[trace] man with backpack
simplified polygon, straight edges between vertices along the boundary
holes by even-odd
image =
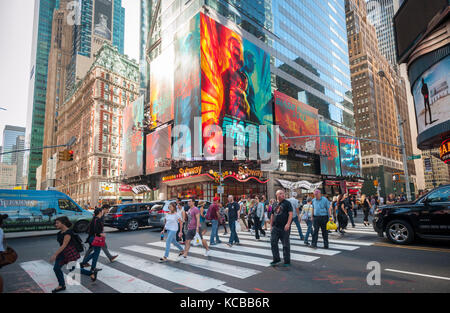
[[[220,215],[220,208],[218,204],[219,200],[218,196],[213,198],[213,204],[209,207],[207,212],[206,219],[211,221],[212,227],[210,238],[210,245],[212,246],[221,243],[220,239],[219,238],[218,231]]]

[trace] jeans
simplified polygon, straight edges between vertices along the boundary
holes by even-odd
[[[255,237],[256,239],[260,239],[259,232],[261,232],[265,237],[266,235],[266,234],[264,230],[262,229],[261,222],[258,216],[255,216]]]
[[[168,236],[167,234],[165,253],[164,256],[166,259],[169,255],[170,249],[171,244],[173,243],[175,247],[176,247],[181,251],[183,251],[184,250],[182,246],[176,241],[176,236],[178,231],[167,230],[168,234]]]
[[[64,275],[61,269],[65,265],[61,263],[63,263],[64,257],[62,253],[60,253],[57,257],[55,261],[53,269],[57,278],[59,286],[61,287],[65,287],[65,284]]]
[[[330,217],[326,216],[314,216],[313,219],[313,224],[314,226],[312,238],[312,246],[315,247],[317,246],[318,237],[319,233],[319,229],[321,229],[324,243],[324,247],[328,247],[328,232],[326,228],[326,225]]]
[[[274,262],[278,262],[280,261],[280,257],[278,244],[279,240],[281,240],[283,247],[283,253],[284,263],[286,264],[290,264],[290,243],[289,239],[290,235],[290,229],[287,231],[284,230],[284,228],[280,228],[276,226],[272,226],[271,237],[271,248],[273,256],[273,260]]]
[[[312,232],[312,221],[308,219],[308,220],[305,221],[307,225],[307,230],[304,238],[304,242],[307,243],[309,238],[309,236]]]
[[[221,242],[219,238],[218,233],[219,221],[217,220],[211,220],[212,226],[212,228],[210,238],[210,245],[215,244],[215,240],[218,244],[219,243]]]
[[[110,261],[113,257],[109,251],[106,244],[105,245],[104,247],[101,247],[101,249],[105,254]],[[93,252],[94,248],[95,247],[90,246],[85,255],[85,259],[87,259],[87,256],[91,254]],[[83,262],[81,263],[88,263],[84,261],[85,260],[83,258]]]
[[[81,274],[86,275],[91,275],[93,270],[96,269],[96,265],[100,254],[101,248],[102,247],[94,247],[91,245],[94,239],[94,236],[91,236],[88,241],[90,245],[90,249],[87,251],[91,250],[92,252],[93,249],[93,252],[88,255],[89,254],[86,254],[83,260],[83,263],[88,263],[92,258],[92,261],[91,270],[89,271],[83,268],[81,270]]]
[[[231,244],[232,245],[235,241],[235,243],[239,243],[239,239],[237,233],[236,234],[236,229],[235,220],[229,220],[230,234],[229,244]]]
[[[301,227],[298,217],[297,215],[296,217],[294,217],[292,221],[294,222],[298,230],[299,234],[301,240],[304,240],[304,238]]]
[[[246,228],[248,229],[248,227],[247,222],[245,218],[245,214],[240,214],[240,218],[243,222]]]
[[[353,209],[349,209],[348,211],[348,215],[351,223],[354,228],[355,226],[353,214]]]

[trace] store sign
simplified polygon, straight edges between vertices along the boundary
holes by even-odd
[[[165,181],[171,180],[179,178],[183,178],[195,175],[200,175],[202,172],[202,166],[197,166],[199,167],[185,168],[180,168],[179,170],[179,174],[175,174],[162,177],[162,181],[164,182]]]
[[[251,176],[258,177],[262,178],[262,171],[260,170],[252,170],[247,168],[239,167],[238,174],[239,172],[239,175]]]
[[[307,181],[304,181],[292,182],[284,180],[278,179],[278,180],[283,187],[287,189],[293,190],[301,188],[301,189],[305,189],[310,191],[314,191],[316,189],[321,188],[322,184],[322,182],[319,182],[314,184]]]
[[[132,186],[126,185],[122,185],[119,187],[119,191],[124,192],[131,192],[132,190]]]
[[[133,187],[132,190],[135,194],[139,194],[151,191],[149,187],[145,185],[140,185]]]
[[[104,182],[101,182],[99,186],[100,192],[105,192],[114,193],[115,191],[115,184],[108,183]]]
[[[450,139],[448,139],[442,143],[440,147],[440,159],[447,164],[449,164],[450,162]]]

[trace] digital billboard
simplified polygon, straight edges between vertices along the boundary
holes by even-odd
[[[318,137],[319,133],[319,129],[318,110],[280,92],[276,91],[274,92],[275,110],[275,122],[279,126],[285,137],[294,137],[312,135],[316,135],[317,137],[293,139],[280,139],[280,142],[287,143],[294,147],[297,146],[301,148],[297,150],[300,150],[313,153],[319,151],[320,138]]]
[[[151,133],[146,136],[146,173],[147,175],[165,171],[172,169],[170,164],[171,156],[171,127],[169,126]]]
[[[356,176],[361,177],[361,170],[360,147],[360,141],[352,138],[339,138],[340,155],[341,165],[341,171],[343,176]]]
[[[172,151],[172,154],[175,159],[185,159],[189,160],[193,158],[193,145],[194,117],[201,117],[201,98],[200,81],[201,77],[200,70],[200,16],[197,15],[180,31],[175,34],[174,45],[175,56],[174,61],[174,125],[178,126],[183,125],[187,126],[191,132],[191,137],[179,138],[174,134],[174,139],[182,140],[184,144],[180,151],[176,150]]]
[[[320,152],[321,174],[325,175],[334,176],[340,176],[341,174],[340,160],[339,145],[338,134],[335,128],[331,125],[323,121],[319,121],[320,144]]]
[[[112,0],[95,0],[94,23],[94,34],[104,39],[111,40],[112,38]]]
[[[127,106],[124,111],[123,124],[123,148],[122,169],[125,177],[131,177],[138,176],[143,174],[143,137],[144,135],[142,129],[143,125],[142,122],[144,118],[144,96],[141,96],[132,103]]]
[[[224,123],[229,123],[228,119],[234,119],[237,123],[244,121],[258,125],[265,124],[269,125],[273,123],[270,66],[270,56],[264,51],[235,32],[218,23],[204,14],[200,14],[201,54],[201,86],[202,130],[211,125],[219,125],[225,131]],[[211,138],[203,138],[204,142]]]
[[[162,124],[166,123],[174,118],[173,93],[173,73],[174,75],[173,66],[174,60],[173,49],[168,48],[160,55],[151,62],[150,69],[150,106],[152,121],[158,124]]]
[[[417,124],[419,134],[442,123],[447,122],[450,118],[450,87],[450,56],[447,56],[424,72],[415,82],[412,88],[412,92],[414,99]]]

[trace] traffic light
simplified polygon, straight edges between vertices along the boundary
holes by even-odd
[[[58,160],[61,161],[73,161],[73,159],[74,151],[72,150],[62,150],[64,151],[60,151],[58,155]]]
[[[58,160],[61,161],[65,161],[65,151],[60,151],[58,155]]]
[[[73,161],[74,157],[73,159],[74,153],[74,151],[73,150],[69,150],[68,153],[68,161]]]
[[[286,143],[281,143],[280,146],[280,155],[288,155],[289,151],[289,147],[290,145]]]

